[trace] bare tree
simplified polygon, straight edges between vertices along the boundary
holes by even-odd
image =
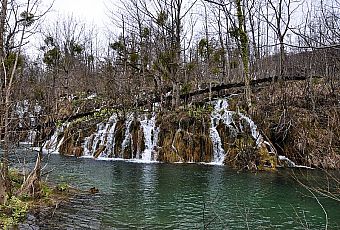
[[[27,0],[23,6],[14,1],[8,2],[5,0],[1,2],[2,4],[2,9],[0,20],[0,43],[0,47],[1,51],[0,54],[2,68],[1,75],[1,102],[3,109],[1,116],[3,121],[2,135],[4,139],[2,146],[3,151],[0,182],[1,185],[0,190],[0,203],[4,204],[8,198],[12,195],[11,183],[9,177],[9,166],[10,152],[11,134],[14,132],[11,129],[11,114],[13,107],[13,92],[14,92],[19,60],[19,58],[22,53],[22,49],[25,44],[27,37],[28,28],[34,24],[39,19],[44,16],[48,10],[41,14],[37,14],[37,9],[40,2],[39,0]],[[6,61],[10,56],[11,51],[15,54],[13,62],[8,66],[5,65]],[[10,27],[8,23],[2,23],[5,21],[10,23],[13,19],[14,23],[14,29]],[[40,162],[41,155],[39,153],[37,162]],[[4,40],[5,37],[11,41]]]
[[[230,20],[232,24],[232,32],[237,41],[238,47],[240,51],[240,55],[242,66],[243,77],[245,84],[245,97],[247,106],[249,110],[251,110],[252,104],[251,100],[250,73],[250,62],[249,41],[249,37],[247,33],[246,14],[245,7],[242,0],[236,0],[227,4],[222,1],[218,1],[204,0],[207,2],[223,7],[225,13]],[[228,4],[231,7],[227,7]]]
[[[273,18],[265,18],[266,22],[271,27],[275,34],[277,38],[279,45],[279,68],[278,72],[280,77],[280,79],[284,79],[285,45],[285,38],[291,27],[291,21],[294,15],[294,13],[303,3],[303,1],[287,0],[268,0],[267,3],[269,7],[269,11],[273,11]]]
[[[3,149],[4,153],[3,153],[1,169],[0,182],[0,204],[6,203],[7,199],[7,194],[11,193],[9,178],[8,171],[8,141],[9,143],[8,137],[5,137],[6,135],[8,136],[8,130],[6,130],[6,125],[8,125],[8,117],[6,120],[6,115],[9,116],[8,112],[9,106],[5,103],[4,98],[6,92],[7,94],[6,84],[7,78],[4,77],[8,74],[5,72],[1,74],[4,75],[1,79],[1,104],[4,108],[1,115],[1,123],[4,127],[4,131],[1,126],[0,130],[4,132],[4,140],[3,145]],[[1,0],[2,7],[1,5],[0,26],[0,54],[1,62],[4,63],[5,56],[4,51],[5,24],[7,17],[7,4],[8,6],[7,0]]]

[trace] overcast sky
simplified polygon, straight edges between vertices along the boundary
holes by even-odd
[[[111,0],[56,0],[52,9],[54,14],[67,15],[73,14],[74,16],[87,21],[89,23],[95,23],[98,27],[102,27],[104,23],[107,19],[106,12],[106,5],[110,5]]]

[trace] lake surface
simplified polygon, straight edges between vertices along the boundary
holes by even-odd
[[[272,173],[260,172],[262,173],[238,172],[223,166],[184,164],[164,164],[158,163],[148,164],[118,161],[103,161],[81,158],[70,158],[52,154],[46,161],[48,165],[46,170],[55,169],[48,175],[48,180],[58,183],[65,182],[76,188],[87,190],[92,187],[98,188],[100,192],[94,195],[85,194],[76,196],[68,203],[64,203],[55,212],[53,216],[39,220],[38,226],[42,229],[325,229],[325,214],[315,198],[305,189],[300,186],[291,176],[293,172],[300,178],[311,177],[317,181],[322,172],[312,171],[282,170]],[[328,229],[340,229],[340,206],[338,202],[318,196],[328,215]],[[30,154],[27,158],[33,158]]]

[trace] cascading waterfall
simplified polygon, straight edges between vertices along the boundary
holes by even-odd
[[[58,141],[58,138],[60,134],[64,132],[65,127],[68,127],[69,124],[64,124],[57,128],[53,134],[50,138],[51,139],[47,140],[43,146],[43,151],[49,153],[58,153],[60,147],[63,142],[64,138],[63,136],[62,139]]]
[[[110,157],[110,153],[111,155],[114,151],[115,141],[115,137],[114,133],[116,126],[117,122],[117,118],[114,114],[109,120],[110,126],[112,126],[108,129],[107,138],[106,147],[102,154],[101,153],[100,158],[106,158]]]
[[[84,151],[84,157],[94,157],[97,149],[101,146],[105,146],[105,150],[99,155],[98,159],[112,159],[112,156],[117,155],[122,159],[122,153],[114,154],[115,140],[115,130],[118,119],[114,114],[107,123],[101,123],[97,125],[97,130],[90,137],[86,137],[83,145]],[[154,114],[150,119],[146,114],[143,118],[139,119],[144,136],[145,149],[139,156],[137,153],[136,159],[131,159],[143,162],[150,162],[155,161],[154,150],[157,144],[158,138],[159,128],[156,127],[156,115]],[[130,130],[134,118],[133,114],[130,114],[127,118],[125,122],[125,128],[124,137],[121,146],[122,152],[131,145],[133,145]]]
[[[36,129],[35,131],[34,128],[37,124],[37,118],[39,115],[42,109],[40,105],[36,103],[34,106],[31,106],[29,101],[27,100],[22,100],[24,101],[17,102],[15,106],[15,112],[18,117],[18,126],[21,128],[25,128],[23,129],[27,131],[27,137],[23,140],[22,140],[21,144],[28,144],[33,145],[34,142],[37,135]]]
[[[123,130],[120,128],[116,131],[118,122],[120,122],[119,118],[115,115],[111,116],[108,121],[99,123],[95,132],[89,136],[84,138],[83,146],[83,157],[93,157],[105,160],[110,160],[116,158],[121,159],[125,157],[133,157],[132,161],[145,162],[152,162],[158,159],[157,150],[158,137],[160,132],[160,128],[156,126],[156,112],[151,115],[144,114],[137,117],[134,113],[130,113],[126,117]],[[250,118],[239,112],[228,110],[228,98],[223,98],[211,102],[214,108],[210,116],[211,125],[209,130],[209,134],[212,143],[213,153],[211,164],[222,165],[225,159],[227,152],[224,148],[225,144],[221,141],[226,137],[221,137],[219,131],[221,131],[219,125],[223,124],[228,127],[228,133],[234,137],[241,133],[249,131],[251,135],[256,141],[258,147],[265,145],[271,147],[269,143],[265,141],[254,122]],[[44,149],[51,151],[52,150],[58,151],[62,142],[57,140],[63,130],[63,127],[57,129],[55,133],[45,145]],[[119,152],[115,152],[115,147],[118,143],[119,142]],[[119,132],[119,139],[116,140],[116,132]],[[142,135],[145,142],[139,142]],[[141,153],[140,148],[143,143],[144,149]],[[127,148],[132,148],[132,155],[129,149]],[[138,123],[133,123],[138,119]],[[136,128],[140,129],[136,133]],[[190,155],[187,161],[190,161]],[[136,141],[139,143],[132,143]]]
[[[85,139],[84,148],[84,155],[87,156],[94,156],[95,152],[99,146],[104,144],[104,139],[107,133],[107,131],[109,124],[101,123],[97,125],[97,129],[96,133],[93,134]],[[91,141],[92,139],[92,143]]]
[[[225,153],[220,136],[217,130],[217,126],[218,126],[220,121],[223,121],[225,125],[230,125],[232,122],[232,114],[231,112],[227,110],[228,106],[228,103],[226,99],[220,99],[218,100],[213,102],[214,108],[214,109],[211,115],[211,120],[210,135],[213,145],[213,159],[212,163],[217,164],[223,164]]]
[[[252,136],[256,141],[257,146],[262,145],[260,144],[264,143],[264,140],[262,136],[258,130],[256,125],[255,124],[253,120],[252,120],[248,117],[240,113],[239,112],[240,117],[248,123],[251,131]],[[243,128],[242,126],[241,128]]]
[[[91,148],[92,148],[91,141],[93,137],[96,134],[92,134],[90,137],[86,137],[84,138],[84,142],[83,147],[84,151],[83,155],[87,157],[90,157],[91,156],[92,158],[91,151],[92,153]]]
[[[122,152],[127,148],[130,142],[132,142],[131,134],[130,133],[130,127],[133,121],[133,114],[130,114],[127,119],[125,123],[125,131],[124,138],[122,144]]]
[[[28,114],[29,108],[29,101],[27,100],[23,100],[25,101],[17,102],[15,110],[17,115],[18,115],[19,121],[19,126],[21,129],[24,125],[23,122],[24,116],[27,112]]]
[[[145,117],[146,118],[140,121],[143,131],[145,140],[145,149],[143,153],[142,154],[142,161],[146,162],[150,162],[154,160],[152,156],[154,149],[157,144],[158,138],[159,129],[157,128],[156,127],[156,117],[154,113],[150,120],[149,120],[146,115]]]
[[[109,156],[110,150],[114,151],[113,150],[114,146],[114,130],[116,125],[117,119],[115,115],[112,115],[107,123],[101,123],[97,125],[97,129],[95,133],[93,133],[90,137],[86,137],[83,145],[84,151],[84,156],[89,157],[93,157],[99,146],[105,146],[105,150],[97,157],[104,158],[105,158]]]
[[[248,117],[240,113],[228,110],[228,99],[220,99],[212,102],[214,109],[211,115],[211,120],[210,135],[213,145],[213,158],[212,163],[215,164],[222,165],[226,154],[219,134],[217,128],[220,123],[221,122],[229,127],[230,131],[235,134],[244,130],[241,123],[237,126],[233,116],[237,114],[242,120],[246,121],[250,128],[253,137],[258,145],[263,143],[263,139],[253,121]],[[101,123],[97,125],[97,131],[89,137],[85,138],[84,149],[84,155],[87,156],[93,157],[99,146],[105,145],[105,150],[100,154],[99,158],[108,158],[113,155],[115,143],[115,136],[114,132],[117,121],[117,116],[112,116],[108,123]],[[135,160],[140,160],[143,162],[150,162],[155,160],[157,158],[153,154],[158,140],[159,128],[156,127],[156,116],[154,113],[150,119],[145,114],[142,119],[139,119],[144,136],[145,146],[145,150],[142,152],[141,157],[137,155]],[[133,114],[130,114],[125,121],[125,129],[124,138],[121,145],[123,152],[128,146],[133,145],[130,131],[130,127],[134,119]],[[122,157],[121,153],[115,155]]]
[[[244,132],[244,128],[240,122],[238,126],[234,120],[234,116],[236,115],[240,117],[240,119],[246,121],[250,128],[252,137],[256,140],[257,147],[263,144],[269,145],[264,139],[258,130],[254,122],[250,118],[239,112],[231,111],[228,110],[228,102],[226,98],[224,99],[219,99],[213,102],[214,109],[211,115],[211,121],[210,136],[212,140],[213,144],[213,151],[214,155],[212,163],[217,164],[222,164],[225,156],[225,151],[222,144],[220,136],[217,130],[217,126],[218,126],[220,122],[228,126],[232,133],[236,134],[238,132]]]
[[[28,136],[25,142],[27,142],[24,144],[31,144],[31,146],[34,142],[36,138],[37,134],[37,132],[33,130],[31,130],[28,132]]]

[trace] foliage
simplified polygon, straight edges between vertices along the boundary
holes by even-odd
[[[197,69],[197,63],[193,61],[191,63],[190,61],[187,65],[186,63],[186,68],[188,72],[189,73],[193,72],[195,69],[196,67]]]
[[[216,64],[217,63],[221,62],[224,58],[225,54],[225,50],[221,48],[220,49],[216,49],[213,54],[213,60]]]
[[[192,86],[190,82],[183,84],[181,88],[181,92],[182,94],[186,94],[190,92],[192,88]]]
[[[201,57],[206,58],[208,58],[212,53],[213,55],[214,49],[214,41],[208,41],[207,39],[203,38],[199,41],[198,47],[198,51]]]
[[[53,193],[53,189],[52,191],[51,187],[44,183],[42,183],[41,188],[41,193],[42,197],[44,197],[49,198]]]
[[[160,26],[162,27],[165,26],[168,19],[168,14],[164,11],[162,10],[158,15],[156,23]]]
[[[25,218],[28,210],[28,204],[22,201],[18,198],[12,195],[11,199],[8,200],[7,204],[0,206],[0,209],[2,214],[0,214],[0,226],[2,225],[4,229],[8,229],[13,226],[18,224],[21,220]]]
[[[189,107],[188,112],[189,116],[197,119],[202,118],[204,115],[209,114],[213,111],[213,106],[209,104],[210,105],[198,106],[193,106]]]
[[[83,51],[84,49],[81,45],[74,42],[72,42],[70,46],[70,50],[72,55],[76,55],[74,54],[80,55]]]
[[[206,56],[208,47],[208,42],[207,40],[203,38],[203,40],[202,38],[199,42],[198,49],[199,47],[199,52],[200,56]]]
[[[4,64],[7,70],[10,70],[14,66],[16,59],[17,53],[13,52],[10,52],[7,56],[4,62]],[[24,63],[24,57],[21,55],[19,55],[18,58],[17,67],[23,67]]]
[[[34,14],[33,14],[29,12],[25,11],[20,14],[21,20],[20,18],[19,22],[28,27],[32,25],[33,25],[34,21],[35,23],[35,18]]]
[[[118,51],[116,52],[120,55],[122,55],[126,47],[125,46],[124,42],[122,40],[118,40],[120,41],[117,41],[113,43],[110,44],[110,48],[116,51]]]
[[[13,185],[15,186],[13,187],[19,188],[23,182],[23,177],[19,172],[19,171],[15,169],[11,169],[10,168],[9,173],[10,181],[11,179]]]
[[[56,46],[55,43],[54,38],[52,36],[48,36],[44,39],[44,43],[48,46]]]
[[[131,63],[136,64],[137,64],[137,62],[139,58],[139,54],[137,53],[134,53],[130,54],[130,59]]]
[[[49,66],[57,66],[58,63],[61,57],[61,53],[59,49],[56,47],[53,48],[47,51],[44,55],[43,62]]]
[[[56,123],[56,127],[58,127],[58,128],[62,126],[63,122],[62,120],[57,120]]]
[[[239,33],[239,28],[235,27],[232,28],[228,30],[230,31],[228,31],[231,37],[236,38],[236,40],[239,36],[240,32]]]
[[[59,184],[56,186],[56,189],[60,192],[64,192],[68,190],[69,186],[66,182],[63,182]]]
[[[142,29],[142,32],[141,37],[144,38],[148,38],[150,35],[150,29],[146,27]]]

